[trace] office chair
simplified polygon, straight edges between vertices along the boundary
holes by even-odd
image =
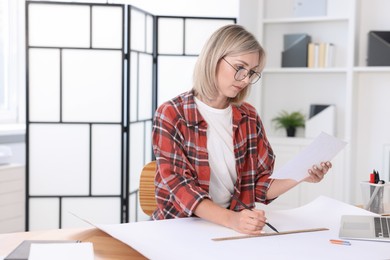
[[[144,166],[141,172],[140,178],[139,191],[139,199],[141,208],[145,214],[146,214],[150,217],[157,207],[156,199],[155,198],[155,193],[154,180],[156,168],[156,163],[155,161],[151,161]]]

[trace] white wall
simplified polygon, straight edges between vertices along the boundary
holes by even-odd
[[[238,17],[238,24],[242,25],[249,31],[257,37],[261,45],[261,40],[257,35],[261,35],[260,28],[258,20],[260,16],[258,14],[262,12],[258,3],[258,1],[248,0],[240,0],[239,12]],[[260,111],[261,105],[261,80],[252,87],[248,100],[252,105],[254,105],[258,112]]]
[[[372,30],[381,31],[390,31],[390,18],[389,20],[390,1],[386,0],[372,0],[368,1],[362,0],[360,4],[357,23],[357,38],[358,57],[355,65],[364,68],[355,74],[356,100],[356,125],[355,123],[356,134],[355,168],[356,182],[367,181],[369,177],[369,173],[374,169],[378,170],[382,178],[390,181],[389,165],[385,165],[389,158],[385,158],[385,153],[390,145],[390,121],[388,118],[390,111],[390,69],[384,67],[382,72],[365,70],[368,48],[368,32]],[[361,189],[357,186],[355,190],[355,196],[360,202],[361,194]]]

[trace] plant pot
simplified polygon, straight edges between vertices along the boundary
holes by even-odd
[[[295,137],[296,132],[296,128],[294,127],[288,127],[287,129],[286,127],[287,136],[290,137]]]

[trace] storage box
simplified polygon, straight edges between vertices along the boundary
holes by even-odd
[[[336,109],[334,105],[323,105],[321,108],[321,105],[311,105],[310,110],[310,117],[305,123],[305,138],[314,138],[318,136],[322,131],[330,135],[334,136],[336,127],[335,126],[335,117]],[[324,106],[327,108],[321,110]],[[320,110],[319,112],[314,110]]]
[[[370,66],[390,66],[390,31],[370,31],[368,35],[368,54],[367,65]]]
[[[308,44],[312,38],[307,34],[303,34],[299,33],[300,34],[285,34],[283,37],[284,45],[284,49],[282,55],[281,67],[307,67]]]
[[[364,209],[368,210],[375,213],[382,214],[390,214],[390,184],[374,184],[366,181],[361,183],[361,187],[363,200],[363,205]]]

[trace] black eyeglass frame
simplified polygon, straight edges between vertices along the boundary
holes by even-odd
[[[242,67],[241,67],[238,69],[236,68],[230,63],[224,58],[226,57],[222,57],[223,60],[233,68],[236,72],[234,76],[235,80],[239,81],[243,81],[245,78],[249,76],[249,84],[253,84],[257,83],[262,76],[262,74],[254,71],[252,70],[247,70],[246,68]],[[237,74],[238,76],[240,71],[245,71],[245,76],[240,79],[241,78],[237,78]],[[251,78],[253,75],[257,75],[258,76],[256,80],[254,81],[251,80]]]

